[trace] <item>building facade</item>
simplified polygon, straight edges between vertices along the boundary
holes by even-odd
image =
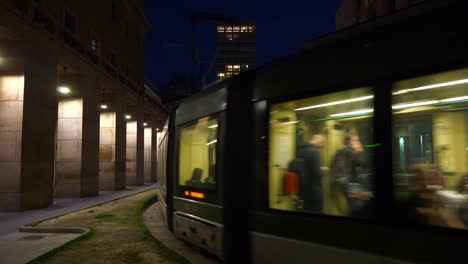
[[[100,190],[115,190],[124,189],[126,185],[142,185],[146,181],[155,181],[155,171],[148,162],[155,149],[149,146],[158,126],[162,127],[165,119],[158,102],[144,85],[144,49],[145,33],[152,27],[144,15],[144,0],[89,0],[71,1],[49,0],[6,0],[0,2],[0,211],[15,211],[46,207],[53,202],[54,197],[81,197],[98,195]]]
[[[361,23],[379,16],[382,16],[400,9],[405,8],[410,6],[425,1],[423,0],[342,0],[336,12],[336,28],[337,30],[352,26]]]
[[[216,57],[216,72],[218,79],[220,79],[234,75],[235,75],[242,71],[254,68],[256,67],[256,27],[254,21],[244,20],[239,20],[235,21],[228,21],[217,24],[217,34]]]

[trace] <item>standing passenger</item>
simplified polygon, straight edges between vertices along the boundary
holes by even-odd
[[[310,141],[302,144],[297,153],[297,158],[302,158],[304,162],[303,174],[300,180],[300,195],[304,202],[304,211],[317,212],[321,213],[323,209],[323,191],[322,184],[323,168],[320,167],[320,149],[325,143],[325,138],[321,135],[314,135]]]
[[[364,149],[357,135],[345,136],[344,147],[336,152],[333,163],[331,175],[337,187],[342,189],[348,202],[349,210],[348,215],[357,215],[362,208],[364,204],[363,200],[368,200],[368,193],[363,191],[358,179],[359,174],[358,171],[358,167],[365,167],[366,165]]]

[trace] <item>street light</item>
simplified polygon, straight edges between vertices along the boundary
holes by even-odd
[[[70,88],[65,86],[61,86],[59,87],[58,88],[58,92],[62,94],[69,94],[71,90],[70,89]]]

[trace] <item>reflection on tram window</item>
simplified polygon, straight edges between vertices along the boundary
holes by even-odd
[[[421,223],[460,228],[464,228],[468,223],[468,157],[468,69],[464,69],[397,82],[393,89],[393,154],[397,204],[401,214],[408,217],[410,221]]]
[[[197,189],[212,190],[216,190],[216,154],[217,140],[218,122],[217,118],[206,117],[198,120],[196,124],[181,128],[180,140],[179,159],[179,185],[191,187]]]
[[[271,108],[270,112],[269,173],[269,206],[273,209],[319,213],[343,216],[366,217],[372,196],[371,188],[373,135],[372,130],[373,93],[371,88],[359,88],[303,99],[275,104]]]

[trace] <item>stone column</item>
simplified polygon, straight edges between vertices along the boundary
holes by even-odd
[[[100,102],[98,81],[95,74],[88,73],[88,78],[81,79],[81,85],[84,87],[82,91],[84,100],[83,103],[83,128],[82,163],[82,187],[81,196],[85,197],[90,196],[94,196],[99,194],[99,130],[100,132],[99,123],[100,115],[99,104]]]
[[[5,72],[0,69],[0,191],[0,211],[15,211],[41,208],[50,205],[53,201],[54,152],[55,142],[55,131],[57,111],[56,104],[56,62],[57,58],[54,48],[50,44],[35,40],[34,45],[27,44],[21,52],[14,57],[3,58],[4,61],[15,61],[8,64],[13,66]],[[22,46],[17,43],[12,49]],[[10,50],[6,49],[2,56]],[[2,42],[1,48],[5,47]]]
[[[120,190],[125,189],[126,183],[126,159],[127,125],[125,115],[127,110],[125,98],[122,98],[122,92],[123,87],[118,87],[119,89],[114,101],[116,113],[115,141],[115,189]]]

